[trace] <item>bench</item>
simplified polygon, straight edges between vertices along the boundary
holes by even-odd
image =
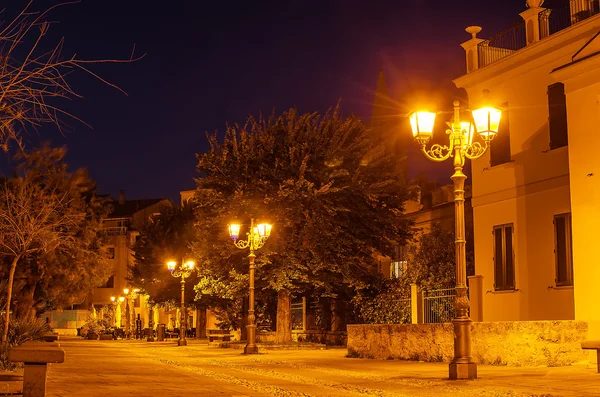
[[[165,330],[165,337],[168,338],[179,338],[179,334],[180,332],[178,328],[176,328],[172,330]]]
[[[592,350],[596,350],[597,356],[597,369],[599,374],[600,372],[600,340],[597,340],[593,341],[582,341],[581,344],[581,348],[583,349]]]
[[[218,340],[218,341],[227,342],[231,341],[231,339],[232,335],[230,334],[228,330],[212,329],[208,329],[208,335],[209,342],[212,342]]]

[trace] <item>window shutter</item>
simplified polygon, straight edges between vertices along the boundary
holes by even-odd
[[[549,123],[550,143],[550,148],[554,149],[568,145],[568,133],[567,116],[566,97],[563,83],[556,83],[549,86],[547,94],[548,98]]]
[[[494,139],[490,144],[490,162],[491,166],[494,166],[509,162],[511,161],[510,140],[510,125],[508,103],[504,103],[502,107],[503,109],[498,133]]]

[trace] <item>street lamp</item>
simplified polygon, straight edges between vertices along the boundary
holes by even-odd
[[[244,354],[258,354],[258,349],[256,342],[256,328],[254,310],[254,285],[255,263],[255,256],[254,251],[262,247],[270,235],[272,227],[272,224],[259,224],[254,227],[254,219],[251,219],[251,223],[250,232],[246,234],[247,240],[239,240],[241,224],[232,224],[228,225],[229,233],[236,247],[242,249],[249,248],[250,252],[248,256],[249,260],[249,302],[247,331],[247,344],[244,349]]]
[[[429,112],[415,112],[410,115],[410,121],[413,135],[420,145],[425,156],[431,160],[441,162],[453,157],[454,173],[451,177],[454,184],[455,218],[456,281],[456,292],[455,301],[456,317],[452,320],[455,335],[454,342],[454,357],[449,366],[449,378],[453,380],[460,379],[477,379],[477,367],[471,356],[471,327],[472,321],[469,316],[469,301],[467,293],[464,205],[464,183],[467,177],[463,172],[463,167],[466,159],[475,159],[481,157],[485,152],[498,131],[502,111],[496,108],[488,107],[472,111],[472,115],[475,123],[475,128],[485,145],[473,141],[474,128],[471,123],[460,120],[460,105],[458,101],[454,101],[454,117],[446,132],[449,136],[449,146],[437,144],[433,144],[428,150],[426,146],[433,133],[433,128],[436,114]]]
[[[186,346],[187,342],[185,334],[186,332],[185,300],[185,278],[189,276],[194,268],[196,262],[189,260],[185,262],[183,260],[181,266],[177,269],[177,261],[169,261],[167,264],[168,269],[173,277],[181,277],[181,303],[180,328],[178,346]]]

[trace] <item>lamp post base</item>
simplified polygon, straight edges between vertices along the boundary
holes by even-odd
[[[178,346],[187,346],[187,340],[185,339],[179,339],[178,342]]]
[[[254,344],[255,345],[249,345],[249,344],[245,346],[244,350],[244,354],[258,354],[258,346]]]
[[[457,363],[451,362],[449,365],[449,380],[477,379],[477,363]]]

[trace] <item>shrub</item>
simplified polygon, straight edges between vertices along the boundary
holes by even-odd
[[[48,323],[40,319],[36,319],[32,320],[27,318],[15,319],[10,318],[7,344],[3,345],[0,345],[0,370],[13,370],[19,367],[19,365],[9,362],[7,357],[8,349],[11,347],[20,345],[28,341],[33,341],[41,339],[41,337],[51,332],[52,330]],[[0,327],[3,327],[3,321],[0,319]]]

